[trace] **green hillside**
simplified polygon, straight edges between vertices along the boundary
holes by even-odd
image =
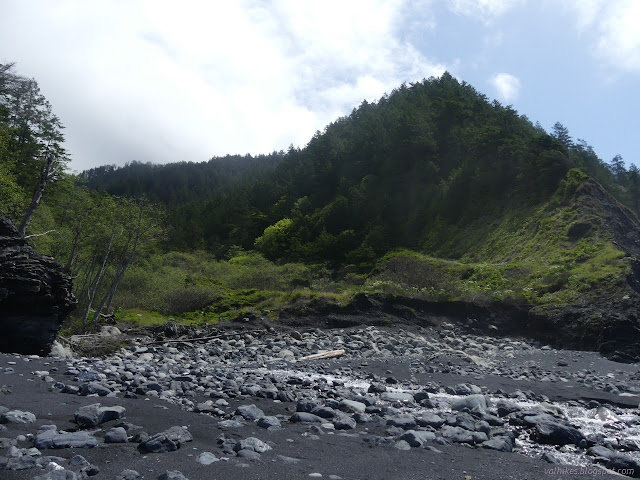
[[[637,215],[640,196],[640,176],[634,164],[627,169],[620,156],[604,163],[584,140],[573,140],[567,128],[557,122],[550,134],[510,107],[489,100],[471,86],[447,74],[397,89],[373,103],[364,102],[349,115],[334,121],[302,147],[260,156],[229,156],[200,163],[144,164],[99,167],[75,176],[67,174],[61,162],[27,230],[38,250],[56,257],[74,274],[80,306],[74,320],[87,328],[114,311],[118,318],[149,324],[171,317],[187,322],[213,322],[227,318],[265,316],[276,319],[284,312],[305,312],[317,305],[347,307],[360,294],[374,294],[425,302],[456,303],[494,308],[513,306],[535,318],[556,319],[555,331],[577,332],[585,321],[592,336],[624,324],[640,336],[634,311],[640,302],[640,226]],[[31,130],[20,130],[12,109],[20,98],[11,88],[2,92],[0,132],[0,211],[19,223],[39,174],[46,146]],[[20,77],[8,75],[15,85],[27,84]]]
[[[174,184],[188,185],[207,168],[220,178],[230,169],[231,162],[158,166],[132,166],[110,172],[90,172],[91,184],[116,194],[145,195],[161,200],[168,208],[173,229],[168,248],[204,248],[221,255],[234,245],[248,250],[256,248],[270,259],[370,266],[381,256],[397,248],[406,248],[452,259],[473,258],[491,261],[485,241],[491,233],[486,227],[510,219],[516,225],[518,216],[547,204],[558,189],[576,188],[579,180],[573,174],[568,187],[563,183],[569,169],[579,168],[605,186],[614,196],[634,207],[640,194],[637,169],[604,164],[584,141],[573,142],[566,128],[557,123],[551,136],[509,107],[490,101],[471,86],[447,74],[409,86],[404,85],[373,104],[367,102],[315,135],[304,149],[291,148],[282,157],[257,168],[258,163],[236,162],[245,174],[241,180],[194,190],[176,189]],[[184,239],[183,229],[197,233]]]

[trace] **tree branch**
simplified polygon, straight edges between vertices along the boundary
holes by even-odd
[[[34,234],[28,235],[24,237],[26,239],[34,237],[40,237],[48,234],[54,232],[52,233],[56,233],[59,235],[61,234],[56,230],[50,230],[43,233],[38,234]]]

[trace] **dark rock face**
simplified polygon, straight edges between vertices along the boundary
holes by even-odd
[[[45,355],[49,353],[51,346],[64,319],[77,303],[72,291],[72,280],[52,258],[36,253],[19,234],[10,221],[0,216],[0,333],[0,352]]]

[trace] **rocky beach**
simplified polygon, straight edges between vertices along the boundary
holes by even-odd
[[[464,324],[442,320],[438,322],[406,324],[396,328],[363,324],[347,328],[289,327],[262,322],[248,322],[202,332],[183,332],[167,329],[162,336],[141,335],[128,347],[104,357],[59,358],[4,354],[0,356],[0,476],[4,479],[144,478],[203,479],[241,478],[420,479],[547,479],[640,477],[640,372],[636,364],[614,363],[593,352],[558,350],[530,339],[471,333]],[[335,359],[303,359],[318,352],[338,352]]]

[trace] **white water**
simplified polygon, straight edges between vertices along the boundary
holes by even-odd
[[[581,430],[588,439],[604,436],[604,443],[614,445],[620,440],[633,440],[640,446],[640,409],[619,409],[615,407],[603,407],[590,409],[561,402],[549,402],[545,404],[558,408],[563,412],[565,420]],[[522,431],[516,442],[515,452],[538,458],[545,452],[549,452],[566,464],[581,467],[593,466],[592,458],[585,455],[585,451],[574,445],[567,445],[560,447],[539,444],[531,440],[526,431]],[[296,377],[305,380],[317,381],[321,379],[330,384],[337,382],[357,393],[366,393],[371,382],[348,375],[325,374],[287,369],[278,369],[259,368],[247,370],[259,375],[269,375],[285,381],[289,378]],[[436,410],[413,406],[400,409],[416,414],[428,411],[435,413],[449,413],[451,402],[462,397],[441,392],[429,395],[436,406]],[[540,403],[499,396],[487,396],[492,405],[501,400],[507,400],[525,410],[540,408]],[[394,392],[414,393],[422,390],[422,386],[417,383],[402,387],[388,385],[386,390]],[[622,452],[627,455],[640,462],[640,452]]]

